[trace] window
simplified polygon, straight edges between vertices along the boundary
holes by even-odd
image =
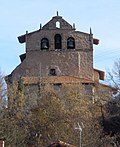
[[[56,34],[54,39],[55,41],[55,49],[61,49],[62,48],[61,39],[61,35],[60,34]]]
[[[56,23],[56,28],[60,28],[60,22],[58,20]]]
[[[49,42],[47,38],[43,38],[41,41],[41,47],[42,51],[44,49],[49,49]]]
[[[53,84],[53,86],[54,90],[59,91],[61,90],[62,86],[62,84],[60,83],[55,83],[57,84]]]
[[[56,73],[56,69],[50,69],[49,75],[52,76],[56,76],[57,74]]]
[[[93,85],[92,85],[89,83],[83,83],[85,90],[85,94],[89,96],[89,95],[93,94]]]
[[[69,37],[67,40],[67,49],[74,49],[75,47],[75,41],[73,37]]]

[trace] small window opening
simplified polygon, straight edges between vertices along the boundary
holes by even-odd
[[[62,86],[62,84],[60,83],[57,83],[53,84],[53,86],[54,90],[59,91],[61,90]]]
[[[85,94],[89,96],[90,95],[93,93],[93,85],[89,83],[82,83],[84,86],[85,90]]]
[[[49,75],[52,76],[57,76],[56,71],[56,69],[50,69]]]
[[[75,47],[75,41],[73,37],[69,37],[67,40],[67,48],[70,49],[74,49]]]
[[[43,38],[41,41],[41,49],[48,49],[49,47],[49,42],[47,38]]]
[[[56,23],[56,28],[60,28],[60,22],[58,20]]]

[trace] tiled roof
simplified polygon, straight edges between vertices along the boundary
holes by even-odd
[[[100,80],[104,80],[105,74],[105,72],[97,69],[95,69],[93,70],[99,73],[99,78]]]
[[[58,147],[56,146],[63,147],[76,147],[76,146],[68,144],[68,143],[63,142],[59,140],[59,141],[56,142],[46,147]]]
[[[111,89],[112,91],[117,92],[117,88],[113,87],[112,86],[101,83],[99,83],[101,86],[106,87]]]
[[[98,45],[99,43],[99,39],[93,38],[93,44]]]

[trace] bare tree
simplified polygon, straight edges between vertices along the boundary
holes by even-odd
[[[118,60],[114,62],[114,65],[112,71],[109,71],[108,73],[108,77],[110,81],[112,86],[113,86],[119,90],[120,88],[120,59],[118,59]]]
[[[116,147],[120,146],[120,128],[119,130],[120,122],[120,59],[116,60],[118,61],[115,61],[112,71],[109,71],[108,74],[109,80],[112,86],[116,88],[117,93],[114,94],[114,98],[108,102],[106,106],[105,111],[107,115],[106,115],[103,128],[104,128],[104,133],[108,136],[110,135],[113,139],[114,145],[118,146]]]

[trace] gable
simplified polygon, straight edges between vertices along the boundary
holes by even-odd
[[[56,16],[54,17],[46,24],[41,28],[44,29],[69,29],[70,30],[75,28],[73,27],[66,21],[60,16]]]

